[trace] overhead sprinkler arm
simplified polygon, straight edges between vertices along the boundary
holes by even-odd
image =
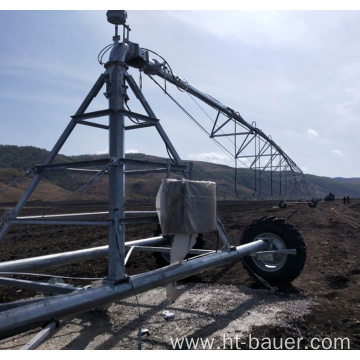
[[[185,80],[176,75],[165,66],[155,59],[150,59],[148,51],[142,48],[138,44],[130,42],[128,36],[125,38],[125,29],[130,30],[126,23],[127,15],[126,11],[120,10],[108,10],[107,15],[108,21],[116,26],[116,34],[114,38],[114,45],[110,55],[109,62],[104,66],[107,68],[112,64],[119,61],[125,63],[129,66],[141,69],[148,75],[156,75],[164,79],[168,82],[194,96],[206,104],[215,109],[229,119],[222,125],[214,126],[210,134],[210,139],[221,135],[217,133],[227,122],[232,121],[241,125],[246,131],[245,135],[250,135],[254,138],[261,138],[265,144],[275,149],[277,155],[281,156],[285,161],[293,175],[303,176],[303,172],[287,154],[272,140],[271,136],[267,136],[262,130],[244,120],[240,113],[224,105],[219,101],[197,89],[191,85]],[[119,37],[117,34],[117,25],[124,25],[124,38],[122,43],[119,43]],[[240,147],[234,154],[235,159],[239,159],[241,153],[244,148]],[[259,159],[256,157],[253,164]],[[245,146],[252,141],[251,138]],[[234,133],[228,135],[238,135]]]
[[[146,74],[159,76],[168,82],[178,87],[201,100],[208,105],[219,111],[234,121],[242,125],[250,131],[248,133],[259,136],[278,151],[277,152],[282,155],[293,173],[303,175],[302,171],[286,153],[272,140],[271,136],[267,136],[264,132],[246,121],[240,114],[229,107],[226,106],[217,100],[192,86],[185,80],[176,75],[171,72],[156,60],[150,58],[143,69]]]
[[[251,169],[255,170],[255,184],[259,181],[260,185],[259,195],[261,191],[261,172],[268,170],[275,172],[286,174],[291,173],[295,183],[306,180],[303,172],[297,165],[281,148],[273,139],[256,126],[255,122],[249,123],[236,111],[189,84],[189,82],[174,74],[167,61],[157,54],[164,62],[160,62],[155,59],[151,59],[149,55],[152,51],[141,47],[137,44],[129,41],[129,27],[126,23],[127,15],[126,11],[120,10],[109,10],[107,13],[108,21],[116,26],[116,35],[108,63],[104,65],[107,69],[112,65],[120,62],[124,65],[140,69],[149,76],[156,75],[190,95],[195,97],[218,112],[211,130],[207,130],[194,120],[202,130],[222,148],[235,162],[235,170],[239,161]],[[119,43],[120,36],[117,35],[118,25],[123,25],[123,42]],[[225,147],[218,141],[225,138],[233,144]],[[259,175],[259,180],[256,179],[257,171]],[[279,183],[281,195],[281,178]],[[165,90],[168,96],[174,100]]]
[[[236,111],[189,84],[189,82],[174,74],[168,63],[159,55],[154,53],[163,59],[163,63],[149,57],[150,50],[141,47],[137,44],[129,41],[129,27],[126,23],[127,15],[126,11],[120,10],[109,10],[107,13],[108,21],[116,26],[116,34],[109,61],[104,65],[107,69],[116,62],[120,62],[128,66],[140,69],[149,76],[155,75],[165,79],[166,83],[171,83],[179,89],[198,99],[218,112],[213,124],[212,129],[207,130],[194,119],[200,128],[224,150],[235,162],[235,169],[238,161],[255,171],[255,182],[261,182],[261,172],[268,170],[286,174],[291,173],[295,182],[304,180],[304,175],[302,171],[271,137],[267,135],[253,123],[249,123]],[[119,43],[117,32],[118,25],[122,25],[124,30],[123,42]],[[233,145],[222,146],[221,139],[229,140]],[[176,103],[175,99],[165,90],[168,96]],[[259,175],[259,180],[256,179],[257,171]],[[280,182],[280,194],[281,192],[281,180]]]

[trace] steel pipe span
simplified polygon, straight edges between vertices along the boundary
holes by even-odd
[[[55,266],[68,264],[80,261],[85,261],[108,256],[109,246],[105,246],[97,247],[67,252],[36,257],[23,259],[4,262],[0,263],[0,272],[18,272]],[[164,245],[168,243],[168,238],[160,236],[159,237],[155,237],[126,242],[125,247],[138,246]]]
[[[269,245],[267,241],[263,240],[258,240],[251,243],[228,249],[196,259],[196,261],[186,261],[178,265],[171,265],[142,274],[129,277],[118,283],[107,283],[106,281],[100,286],[55,297],[21,307],[7,310],[0,313],[0,339],[11,336],[41,325],[49,323],[55,319],[57,320],[96,308],[123,298],[129,297],[152,289],[196,274],[203,271],[232,262],[250,254],[268,249]]]
[[[12,286],[16,288],[20,288],[40,291],[44,292],[62,294],[66,294],[80,289],[75,286],[67,284],[61,283],[52,284],[52,283],[37,282],[33,281],[16,279],[12,278],[2,277],[0,275],[0,285],[8,286]]]
[[[243,125],[243,126],[250,131],[246,134],[251,134],[259,136],[265,141],[265,144],[270,144],[287,163],[292,173],[303,176],[303,172],[296,164],[281,148],[281,147],[262,131],[258,128],[247,122],[241,115],[212,97],[204,93],[191,85],[185,80],[182,79],[168,70],[162,67],[158,61],[150,58],[144,68],[145,73],[151,75],[156,75],[162,78],[192,95],[196,97],[208,105],[226,115],[231,119]],[[236,135],[235,133],[230,135]]]

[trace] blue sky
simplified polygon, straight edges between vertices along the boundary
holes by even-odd
[[[150,11],[128,10],[128,23],[131,27],[130,40],[157,52],[167,60],[175,73],[197,88],[237,111],[250,123],[254,122],[280,145],[304,172],[324,176],[360,177],[360,167],[356,160],[360,150],[360,13],[356,11],[262,11],[233,10],[229,11]],[[106,10],[90,11],[17,11],[1,10],[0,15],[0,144],[31,145],[50,150],[104,68],[97,61],[98,54],[103,47],[111,43],[114,29],[106,20]],[[149,80],[143,75],[143,92],[182,158],[233,164],[221,150],[210,140]],[[60,152],[67,155],[106,152],[108,139],[106,130],[78,127]],[[167,155],[161,140],[151,129],[127,133],[126,148],[128,152],[142,152],[163,156]],[[206,124],[206,116],[189,97],[168,85],[169,90],[195,116]],[[90,110],[101,110],[108,106],[105,97],[100,93]],[[134,111],[141,110],[132,96],[129,104]],[[131,68],[131,73],[138,82],[140,72]]]

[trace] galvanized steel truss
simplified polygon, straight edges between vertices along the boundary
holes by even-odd
[[[127,70],[129,66],[139,67],[139,58],[144,71],[161,77],[195,96],[219,111],[210,132],[210,138],[218,138],[224,136],[245,137],[234,153],[236,159],[241,159],[251,143],[257,144],[257,151],[251,155],[253,159],[250,167],[258,171],[277,170],[290,173],[294,176],[302,176],[302,172],[274,141],[255,126],[247,123],[239,114],[171,74],[158,63],[139,51],[139,46],[129,42],[128,35],[124,36],[124,42],[120,44],[116,26],[113,49],[105,66],[106,71],[100,76],[42,165],[33,169],[34,175],[29,186],[15,207],[3,221],[0,231],[0,242],[13,224],[84,225],[108,226],[108,245],[100,247],[7,262],[0,264],[0,275],[13,272],[18,272],[108,256],[108,273],[100,286],[80,289],[58,283],[51,284],[33,281],[18,280],[4,276],[0,277],[0,284],[52,292],[60,295],[51,297],[2,305],[0,309],[0,339],[40,325],[51,324],[56,320],[103,305],[116,300],[160,286],[233,261],[239,258],[271,249],[271,244],[265,239],[236,247],[232,246],[219,220],[216,225],[216,229],[224,245],[221,251],[216,252],[208,250],[191,250],[197,256],[192,260],[130,277],[126,273],[125,266],[128,258],[134,249],[168,252],[170,238],[161,236],[129,242],[125,242],[125,225],[143,222],[158,222],[157,214],[153,212],[124,212],[125,189],[125,175],[162,172],[169,176],[171,172],[181,172],[185,178],[191,178],[192,165],[183,163],[139,87]],[[106,173],[109,178],[109,203],[107,212],[97,213],[67,214],[43,216],[19,216],[22,210],[44,174],[49,171],[65,170],[96,172],[94,179]],[[54,163],[55,158],[77,125],[91,126],[109,131],[109,159],[61,164]],[[173,160],[165,163],[131,160],[125,158],[124,141],[126,131],[145,127],[154,127],[164,143]],[[86,112],[90,104],[106,83],[105,94],[109,101],[108,109],[92,112]],[[127,91],[126,83],[144,108],[146,115],[129,111],[124,108]],[[89,120],[105,116],[109,116],[109,125],[99,124]],[[242,129],[239,133],[236,128],[233,133],[222,133],[231,122]],[[266,164],[260,166],[260,160],[270,153],[270,158]],[[126,125],[125,118],[136,119],[136,124]],[[138,169],[126,171],[126,165],[137,165]],[[122,23],[126,35],[126,24]],[[92,169],[99,166],[100,170]]]

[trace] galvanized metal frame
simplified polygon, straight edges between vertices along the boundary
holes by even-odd
[[[271,249],[271,244],[266,240],[258,240],[248,244],[236,247],[232,246],[219,220],[216,224],[216,229],[224,246],[219,252],[207,250],[190,250],[197,256],[187,261],[131,277],[126,274],[125,267],[126,262],[133,250],[169,252],[169,247],[165,248],[160,246],[169,244],[170,238],[161,236],[129,242],[125,242],[125,225],[130,224],[158,221],[157,216],[154,212],[128,213],[124,212],[125,194],[125,175],[163,171],[168,177],[171,171],[182,172],[184,177],[191,178],[192,164],[184,164],[132,76],[127,73],[135,45],[130,43],[127,36],[123,43],[118,43],[117,26],[113,49],[105,66],[106,70],[99,78],[42,165],[35,168],[35,174],[28,188],[0,230],[0,242],[13,224],[99,225],[108,226],[108,245],[101,247],[14,261],[0,263],[0,275],[46,267],[108,256],[108,273],[101,285],[80,290],[58,284],[49,285],[41,282],[20,280],[4,277],[0,277],[0,283],[13,286],[67,293],[40,300],[19,302],[19,304],[0,306],[0,339],[48,323],[95,308],[120,299],[149,290],[212,268],[232,262],[243,257]],[[109,199],[108,211],[104,213],[87,213],[20,217],[20,212],[38,184],[43,174],[48,171],[68,170],[93,171],[93,166],[106,166],[100,171],[109,175]],[[161,76],[171,83],[184,89],[219,111],[211,133],[212,137],[229,135],[217,133],[233,120],[242,126],[247,132],[235,132],[230,135],[247,135],[245,140],[235,153],[236,157],[255,139],[265,142],[255,157],[253,166],[269,147],[276,155],[271,154],[271,162],[272,157],[281,156],[278,166],[281,172],[283,160],[291,171],[301,175],[301,171],[274,142],[257,128],[249,124],[237,113],[160,67],[158,63],[150,59],[143,70]],[[87,161],[68,164],[53,164],[53,161],[77,124],[109,130],[109,159],[97,161]],[[157,131],[173,159],[174,163],[144,162],[125,158],[124,140],[126,131],[149,126],[153,126]],[[87,113],[86,110],[105,83],[107,87],[106,94],[109,100],[109,109]],[[126,82],[148,115],[139,114],[124,109],[124,102],[127,95]],[[108,116],[110,121],[108,126],[85,120]],[[138,119],[141,123],[131,126],[125,126],[126,117]],[[125,171],[128,164],[148,167],[145,169]],[[223,124],[217,125],[220,114],[228,117]],[[106,216],[106,220],[95,219],[98,216]],[[249,142],[244,144],[250,135],[253,135]]]
[[[224,250],[184,262],[178,265],[171,265],[142,274],[125,278],[123,281],[114,283],[106,282],[99,286],[81,291],[76,291],[69,294],[54,296],[41,301],[10,309],[0,312],[0,339],[4,338],[53,321],[55,319],[59,320],[70,315],[74,315],[124,298],[150,290],[215,267],[224,265],[235,261],[245,256],[268,249],[270,244],[265,240],[257,240],[252,243]]]
[[[220,138],[228,138],[236,146],[234,158],[240,161],[249,161],[247,168],[254,170],[254,194],[256,193],[260,196],[262,193],[262,175],[265,171],[270,172],[271,183],[270,188],[270,193],[265,195],[273,197],[274,193],[273,182],[275,178],[273,174],[278,176],[279,196],[283,196],[287,198],[291,196],[297,197],[302,196],[311,197],[315,196],[315,189],[311,188],[302,171],[290,157],[281,148],[272,138],[257,127],[255,121],[251,124],[246,121],[239,113],[210,96],[197,89],[171,71],[164,63],[160,63],[154,59],[149,59],[142,69],[152,80],[155,75],[174,85],[183,91],[195,97],[217,111],[212,127],[209,131],[198,122],[197,123],[208,135],[227,151],[218,141]],[[291,178],[296,181],[300,181],[307,184],[308,191],[304,193],[299,188],[297,193],[284,191],[282,173],[291,172]],[[255,150],[249,149],[249,145],[253,143],[255,146]],[[235,124],[235,130],[229,130],[229,128]],[[237,125],[244,131],[236,130]],[[285,188],[287,185],[288,180],[285,179]],[[242,143],[238,147],[236,143]],[[176,102],[169,93],[168,95]]]
[[[14,220],[18,215],[28,200],[41,179],[41,172],[37,172],[31,182],[29,186],[19,201],[16,206],[12,211],[9,216],[9,220]],[[60,137],[45,161],[44,160],[43,166],[49,165],[55,158],[70,135],[74,129],[76,125],[76,121],[73,120],[72,119]],[[102,74],[98,79],[81,105],[77,111],[75,115],[79,115],[84,113],[92,101],[97,95],[101,89],[105,81],[106,74]],[[5,222],[0,230],[0,242],[8,231],[11,225],[9,222]]]

